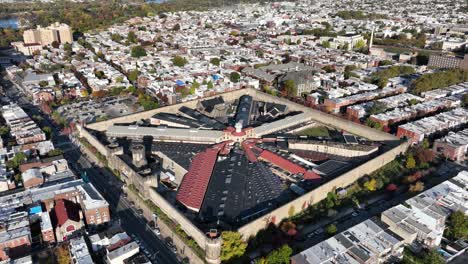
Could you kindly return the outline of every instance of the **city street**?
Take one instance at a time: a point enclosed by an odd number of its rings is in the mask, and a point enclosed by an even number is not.
[[[147,249],[153,257],[156,254],[157,263],[178,263],[176,256],[167,248],[163,241],[162,241],[155,235],[153,231],[147,229],[146,220],[139,216],[139,215],[130,203],[123,195],[122,185],[115,179],[117,178],[110,177],[99,168],[91,165],[91,163],[82,153],[77,150],[72,150],[65,153],[65,156],[70,163],[74,164],[76,172],[86,172],[86,173],[90,180],[106,199],[109,203],[114,217],[119,217],[122,228],[131,235],[134,234],[142,243],[143,247]]]
[[[118,218],[122,228],[130,235],[132,235],[140,241],[140,246],[142,250],[146,249],[148,251],[153,263],[163,263],[168,264],[179,263],[177,256],[168,249],[164,242],[159,239],[152,230],[148,229],[146,220],[139,215],[130,203],[123,195],[122,184],[115,177],[107,175],[104,168],[91,165],[93,164],[79,149],[74,143],[70,141],[69,137],[60,133],[60,128],[35,106],[18,90],[18,86],[13,83],[9,80],[2,80],[5,94],[14,102],[19,102],[30,115],[40,115],[43,119],[41,120],[42,126],[51,126],[53,133],[52,140],[55,146],[61,149],[75,174],[79,176],[85,172],[91,183],[95,186],[108,202],[114,219]]]

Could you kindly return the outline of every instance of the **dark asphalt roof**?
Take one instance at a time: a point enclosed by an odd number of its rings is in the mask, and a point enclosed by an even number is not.
[[[187,126],[191,128],[199,128],[204,126],[204,124],[196,120],[179,115],[168,113],[161,112],[154,115],[153,118],[154,118],[166,121],[171,122],[182,125]]]
[[[220,95],[219,97],[211,98],[213,99],[204,100],[200,102],[206,112],[211,113],[216,105],[221,104],[225,103],[224,102],[223,98]]]
[[[182,144],[173,142],[155,142],[152,146],[152,152],[160,151],[185,169],[188,170],[190,166],[192,159],[194,155],[205,150],[210,145],[204,144],[198,144],[186,143]]]
[[[220,122],[207,116],[203,114],[198,111],[192,109],[185,106],[183,106],[178,110],[181,112],[193,118],[199,122],[204,124],[205,126],[206,127],[218,130],[222,130],[226,128],[226,126]]]
[[[282,192],[280,179],[275,175],[261,162],[250,164],[244,154],[240,151],[236,150],[226,159],[217,163],[209,184],[202,207],[200,212],[200,216],[203,220],[212,221],[219,218],[228,223],[235,224],[241,222],[241,218],[269,208],[273,203],[274,200],[280,196]]]
[[[239,102],[237,109],[235,118],[236,122],[236,123],[241,122],[243,127],[247,127],[250,123],[250,118],[252,111],[253,104],[253,100],[252,96],[246,95],[244,95],[240,97]]]

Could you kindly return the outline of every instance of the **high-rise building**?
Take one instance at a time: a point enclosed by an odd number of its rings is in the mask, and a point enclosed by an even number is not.
[[[65,24],[56,22],[56,23],[48,27],[51,29],[57,32],[59,38],[59,42],[62,43],[69,43],[73,42],[73,37],[71,27]]]
[[[48,28],[38,28],[40,36],[41,44],[42,45],[44,46],[49,45],[56,41],[59,42],[58,32],[55,30]]]
[[[64,43],[70,43],[73,41],[72,32],[71,28],[67,24],[61,24],[57,22],[45,28],[39,26],[35,29],[26,30],[23,34],[23,39],[25,44],[39,44],[43,46],[52,44],[53,42]]]
[[[24,43],[27,44],[40,44],[41,42],[40,33],[38,30],[34,29],[31,29],[24,31],[23,35]]]

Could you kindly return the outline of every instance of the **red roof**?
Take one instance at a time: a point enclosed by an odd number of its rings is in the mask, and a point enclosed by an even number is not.
[[[304,175],[304,179],[307,180],[320,180],[321,178],[321,176],[320,176],[314,172],[312,171],[306,171]]]
[[[243,143],[242,141],[242,146],[249,161],[254,163],[257,162],[257,158],[253,151],[252,152],[252,147],[256,146],[255,145],[249,142],[245,141]]]
[[[79,208],[79,207],[72,202],[67,200],[59,199],[61,200],[56,201],[56,204],[54,208],[58,226],[61,226],[69,219],[73,221],[78,222],[80,221]]]
[[[300,166],[286,159],[267,150],[264,150],[260,155],[261,158],[268,161],[281,168],[291,173],[295,174],[299,174],[299,173],[303,174],[307,171],[306,170]]]
[[[195,155],[190,166],[189,170],[183,179],[178,191],[176,198],[180,203],[193,210],[198,211],[200,210],[212,173],[217,159],[218,153],[222,148],[219,146],[215,146],[214,148],[210,148]]]

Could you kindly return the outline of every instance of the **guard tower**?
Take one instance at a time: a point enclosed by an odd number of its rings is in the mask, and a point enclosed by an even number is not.
[[[132,160],[135,167],[140,168],[148,164],[147,163],[145,152],[145,148],[143,144],[135,144],[131,146]]]
[[[222,239],[220,235],[216,229],[212,229],[207,234],[205,249],[205,261],[209,264],[220,264],[221,262],[221,255]]]

